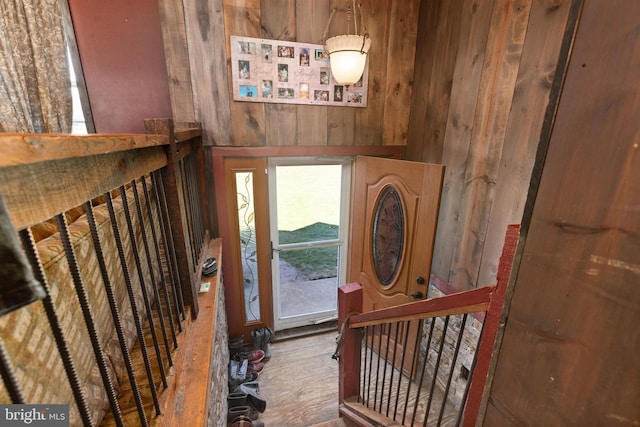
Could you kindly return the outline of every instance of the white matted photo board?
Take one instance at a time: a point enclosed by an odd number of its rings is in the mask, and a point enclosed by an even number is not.
[[[235,36],[231,35],[230,39],[232,80],[233,84],[233,100],[238,101],[358,107],[367,107],[368,58],[363,75],[358,83],[351,85],[343,85],[336,82],[331,74],[328,55],[323,45]]]

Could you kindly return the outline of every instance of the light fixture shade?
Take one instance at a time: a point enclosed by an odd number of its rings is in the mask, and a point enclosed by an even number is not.
[[[371,40],[368,36],[356,35],[339,35],[326,40],[326,49],[329,55],[331,70],[334,78],[338,83],[348,85],[354,84],[361,78],[366,64],[367,54],[371,44]]]

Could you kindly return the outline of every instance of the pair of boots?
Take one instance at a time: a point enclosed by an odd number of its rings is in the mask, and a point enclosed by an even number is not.
[[[260,350],[264,351],[265,355],[263,360],[268,361],[271,357],[270,347],[269,345],[272,339],[273,333],[270,328],[265,327],[253,329],[251,335],[253,347]]]
[[[258,420],[259,412],[263,412],[267,403],[263,401],[264,405],[257,404],[258,410],[254,405],[256,402],[262,400],[251,394],[240,391],[231,393],[227,397],[228,406],[227,425],[231,427],[264,427],[264,423]]]

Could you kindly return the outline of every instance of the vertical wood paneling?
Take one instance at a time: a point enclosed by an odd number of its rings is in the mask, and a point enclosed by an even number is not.
[[[261,0],[261,37],[274,40],[296,41],[296,0]],[[267,146],[289,146],[297,144],[298,125],[297,120],[297,105],[265,103],[265,122],[266,128],[265,137]]]
[[[638,209],[640,202],[640,127],[636,118],[640,116],[640,45],[639,30],[640,3],[625,1],[585,1],[579,23],[546,157],[541,156],[542,170],[529,228],[500,353],[484,425],[526,425],[534,418],[537,425],[562,425],[599,426],[640,424],[640,365],[638,361],[640,343],[637,326],[640,315],[640,256]]]
[[[435,51],[437,43],[436,35],[439,24],[440,9],[442,6],[443,0],[421,0],[416,46],[416,62],[414,68],[414,75],[409,127],[408,131],[407,160],[421,161],[426,132],[428,131],[425,125],[428,116],[429,88],[431,76],[435,60]]]
[[[332,8],[341,9],[335,15],[328,36],[347,33],[345,8],[348,0],[214,0],[208,3],[204,0],[189,1],[183,0],[196,119],[202,121],[207,144],[242,146],[284,146],[305,145],[309,146],[344,145],[404,145],[407,141],[418,11],[421,0],[400,1],[384,0],[364,0],[363,5],[364,20],[373,40],[370,56],[368,106],[364,108],[277,104],[233,101],[230,71],[229,36],[234,35],[320,44]],[[179,34],[173,36],[172,24],[179,21],[179,16],[169,16],[166,20],[168,39],[176,46],[180,45]],[[180,69],[178,53],[169,57],[168,69]],[[216,124],[216,129],[209,129],[205,121]],[[217,44],[226,47],[224,56],[220,57],[221,50]],[[186,102],[187,98],[184,94],[179,99]],[[170,5],[172,0],[160,0]]]
[[[174,122],[195,122],[195,113],[190,71],[184,11],[182,0],[158,0],[166,61],[173,118]]]
[[[330,14],[330,4],[329,0],[296,0],[296,30],[298,42],[306,42],[314,44],[320,44],[325,26]],[[324,106],[304,105],[299,105],[296,109],[298,125],[296,139],[298,145],[311,146],[323,146],[327,145],[327,115],[329,107]]]
[[[265,103],[260,103],[233,101],[231,96],[232,90],[232,82],[229,78],[228,89],[231,115],[230,119],[233,137],[232,146],[264,146],[266,141],[265,130]],[[227,45],[227,62],[228,66],[226,72],[230,77],[231,69],[229,43],[229,35],[236,35],[261,38],[261,17],[260,0],[224,0],[225,41]]]
[[[477,280],[492,203],[495,195],[495,189],[508,117],[510,111],[531,4],[531,0],[517,0],[502,2],[494,6],[475,116],[467,168],[465,172],[460,225],[454,238],[454,253],[449,283],[459,290],[476,287]]]
[[[202,123],[203,141],[204,145],[228,145],[232,144],[231,135],[231,116],[229,108],[230,93],[228,89],[228,80],[225,43],[224,18],[222,12],[222,0],[183,0],[184,14],[189,56],[189,62],[195,109],[195,119]],[[173,64],[168,68],[179,68],[181,64]]]
[[[440,248],[434,255],[432,270],[433,274],[448,282],[454,247],[451,240],[460,226],[461,197],[470,146],[479,88],[493,3],[480,0],[466,0],[462,12],[462,19],[460,27],[460,40],[453,78],[450,105],[448,114],[442,162],[445,166],[445,181],[443,186],[435,248]]]
[[[441,163],[451,91],[451,87],[458,49],[460,25],[463,1],[444,1],[440,9],[439,22],[436,33],[436,45],[429,80],[426,125],[427,132],[422,147],[421,160],[426,162]]]
[[[528,188],[540,136],[554,78],[564,31],[571,6],[571,0],[540,0],[532,3],[528,32],[525,40],[510,114],[504,139],[504,143],[495,188],[495,197],[487,229],[478,284],[486,284],[495,282],[502,242],[498,240],[498,233],[504,233],[508,224],[521,222],[524,207],[523,190]]]
[[[455,68],[459,38],[459,32],[463,1],[428,1],[421,6],[417,46],[419,46],[420,66],[416,66],[414,82],[416,89],[412,98],[411,116],[416,125],[410,128],[409,139],[421,141],[418,147],[411,142],[407,157],[411,160],[437,163],[441,163],[453,74]]]
[[[386,52],[386,80],[382,144],[387,145],[406,145],[413,83],[414,62],[415,54],[420,0],[410,0],[408,1],[392,1],[389,7],[389,37],[388,46],[394,47]]]
[[[328,145],[355,145],[356,125],[356,108],[344,107],[332,107],[328,109],[327,120],[328,133],[327,134]],[[332,21],[327,38],[341,34],[346,34],[347,30],[346,17],[345,12],[336,12]],[[346,0],[331,0],[330,5],[331,9],[344,9],[346,5]]]
[[[369,69],[368,90],[368,103],[366,108],[356,108],[356,126],[358,130],[355,135],[355,145],[382,145],[383,126],[385,122],[380,118],[384,117],[385,98],[387,79],[387,59],[385,51],[389,43],[389,32],[390,2],[374,0],[364,0],[361,5],[364,12],[363,20],[366,30],[372,39],[372,45],[369,52],[368,65]],[[360,28],[360,20],[357,24]]]

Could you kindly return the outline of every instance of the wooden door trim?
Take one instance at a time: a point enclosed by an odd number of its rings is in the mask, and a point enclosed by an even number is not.
[[[238,254],[240,250],[239,239],[236,230],[238,229],[237,216],[234,212],[236,205],[234,197],[235,182],[231,181],[235,170],[260,171],[266,171],[266,158],[227,159],[213,157],[216,194],[219,201],[218,207],[220,226],[220,232],[223,243],[223,254],[222,261],[224,274],[225,294],[227,302],[227,313],[230,336],[245,335],[245,341],[249,340],[252,329],[265,326],[272,328],[273,322],[270,255],[269,240],[268,188],[266,174],[254,174],[254,214],[256,229],[256,242],[257,246],[260,304],[260,321],[247,322],[244,302],[242,265]],[[266,233],[266,239],[262,235]]]

